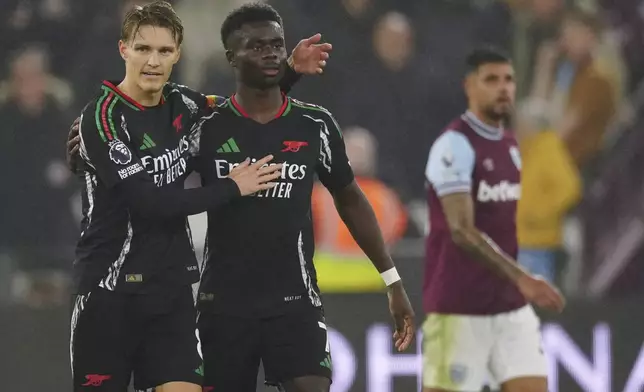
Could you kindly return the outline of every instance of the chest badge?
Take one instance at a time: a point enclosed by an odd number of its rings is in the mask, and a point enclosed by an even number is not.
[[[283,144],[286,147],[280,151],[283,152],[297,152],[299,151],[301,147],[308,146],[308,142],[302,141],[284,141]]]
[[[521,156],[519,150],[516,146],[512,146],[509,150],[510,155],[513,162],[519,171],[522,167]]]
[[[173,126],[175,129],[178,134],[182,129],[182,118],[183,114],[179,114],[173,121]]]
[[[493,171],[494,169],[494,161],[490,158],[485,158],[482,163],[484,168],[488,171]]]

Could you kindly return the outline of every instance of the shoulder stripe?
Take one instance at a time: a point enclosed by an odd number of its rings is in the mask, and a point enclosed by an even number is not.
[[[103,96],[98,101],[95,115],[97,128],[102,140],[107,142],[118,138],[117,132],[112,117],[113,108],[119,100],[113,92],[106,90]]]
[[[101,108],[105,100],[109,94],[110,93],[106,90],[105,89],[103,94],[96,103],[95,116],[96,127],[102,140],[107,143],[107,139],[102,129],[100,118],[100,114]]]

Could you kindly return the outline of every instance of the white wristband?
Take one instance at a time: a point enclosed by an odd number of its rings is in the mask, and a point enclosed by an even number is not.
[[[386,286],[389,286],[401,280],[401,278],[397,271],[395,267],[392,268],[380,274]]]

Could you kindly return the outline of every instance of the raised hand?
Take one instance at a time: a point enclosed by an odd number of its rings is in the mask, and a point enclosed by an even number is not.
[[[289,60],[289,64],[297,73],[306,74],[322,74],[326,65],[326,61],[329,57],[329,53],[332,49],[332,45],[328,43],[319,43],[321,40],[321,34],[318,33],[308,38],[301,40],[295,47]]]

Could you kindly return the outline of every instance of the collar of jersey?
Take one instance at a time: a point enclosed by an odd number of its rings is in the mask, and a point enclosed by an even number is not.
[[[487,139],[494,140],[499,140],[503,138],[504,130],[502,127],[494,127],[487,124],[482,121],[472,112],[468,110],[467,112],[462,115],[462,119],[478,134],[483,137]]]
[[[131,97],[126,94],[117,87],[120,82],[104,80],[101,87],[104,89],[108,90],[130,106],[132,108],[136,110],[142,111],[148,109],[139,103]],[[160,105],[165,104],[165,96],[162,95]]]
[[[241,117],[250,118],[247,112],[239,104],[235,98],[236,94],[234,94],[228,99],[229,103],[229,106],[235,114]],[[276,119],[286,115],[290,112],[291,108],[291,100],[287,95],[282,92],[282,98],[283,102],[282,105],[277,113],[274,118]]]

